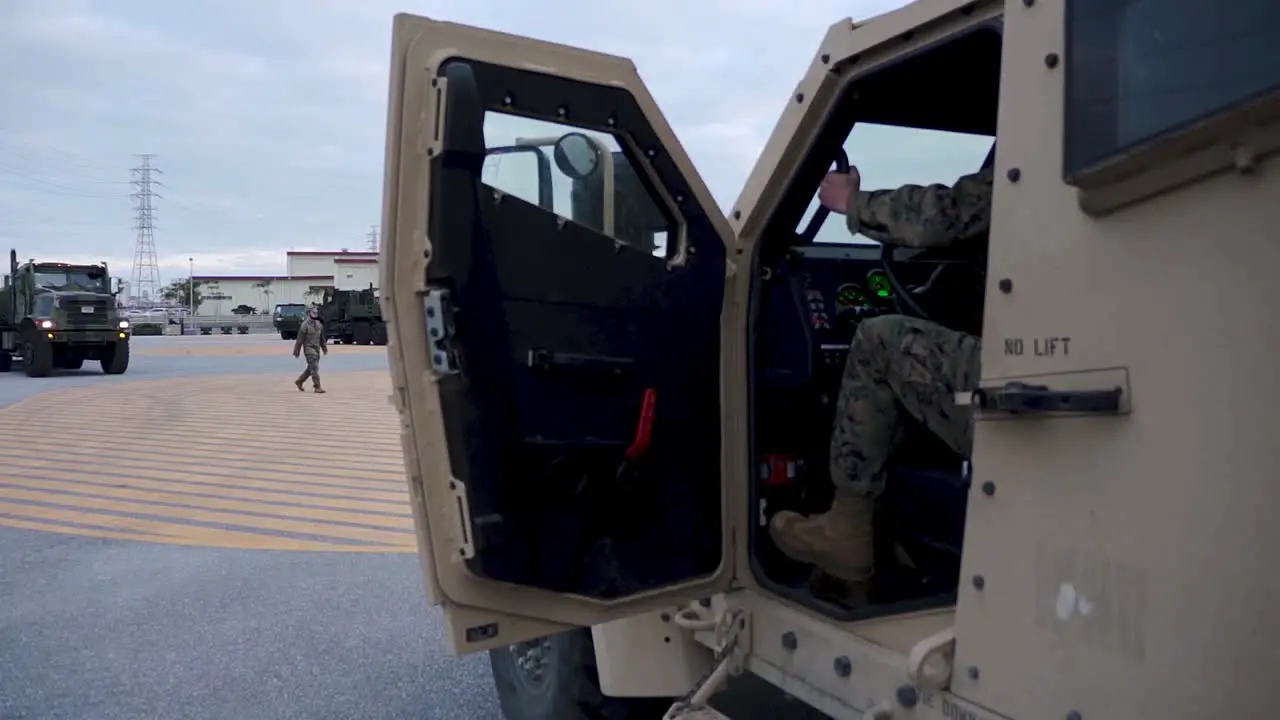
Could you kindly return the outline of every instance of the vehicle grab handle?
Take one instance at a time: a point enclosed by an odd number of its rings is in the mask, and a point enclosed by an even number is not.
[[[539,348],[533,348],[528,351],[527,366],[532,369],[540,371],[555,371],[606,377],[621,377],[627,374],[634,364],[634,360],[630,358],[556,352]]]
[[[1054,390],[1045,385],[1033,385],[1020,382],[1010,382],[998,387],[977,389],[972,395],[972,406],[976,409],[1014,414],[1071,413],[1115,414],[1120,412],[1123,389],[1119,387],[1101,390]]]

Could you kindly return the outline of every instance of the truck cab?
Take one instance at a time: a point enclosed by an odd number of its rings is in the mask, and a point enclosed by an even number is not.
[[[1259,669],[1278,660],[1266,635],[1280,590],[1264,550],[1280,547],[1280,532],[1262,511],[1280,452],[1262,429],[1272,426],[1268,275],[1280,257],[1275,152],[1280,146],[1280,56],[1261,42],[1280,22],[1280,6],[1255,0],[1214,7],[1198,1],[1098,0],[979,2],[920,0],[870,20],[835,22],[822,39],[735,204],[722,213],[629,59],[403,14],[394,23],[379,287],[427,597],[442,608],[454,652],[490,651],[508,718],[588,717],[607,702],[631,713],[634,698],[679,697],[667,717],[693,717],[728,674],[749,670],[835,718],[1097,718],[1258,716],[1269,701]],[[851,598],[775,548],[766,528],[776,511],[820,512],[831,499],[830,446],[846,361],[861,322],[886,314],[910,316],[981,339],[980,379],[953,399],[974,424],[972,449],[959,454],[919,424],[898,425],[875,518],[876,573],[866,593]],[[952,183],[964,175],[991,178],[990,223],[978,232],[921,247],[897,247],[854,236],[814,198],[825,174],[853,167],[867,190]],[[1206,247],[1230,218],[1230,250]]]
[[[79,370],[87,359],[98,360],[106,374],[122,374],[128,369],[131,323],[120,315],[116,299],[120,287],[113,287],[107,263],[86,265],[32,260],[19,265],[16,250],[10,252],[10,268],[0,292],[0,371],[9,371],[14,359],[20,359],[28,376],[45,377],[56,369]]]
[[[275,305],[273,316],[273,327],[280,334],[282,339],[287,340],[296,339],[298,331],[306,314],[307,305],[299,303],[284,303]]]

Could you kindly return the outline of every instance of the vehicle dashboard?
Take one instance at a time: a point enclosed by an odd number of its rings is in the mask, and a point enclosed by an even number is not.
[[[795,245],[779,260],[764,268],[761,277],[761,303],[756,326],[757,344],[756,379],[767,385],[795,386],[837,378],[859,323],[864,319],[899,312],[893,285],[886,273],[878,245],[828,245]],[[959,262],[954,260],[921,259],[918,254],[909,261],[896,263],[894,270],[900,285],[910,287],[926,283],[940,265]]]

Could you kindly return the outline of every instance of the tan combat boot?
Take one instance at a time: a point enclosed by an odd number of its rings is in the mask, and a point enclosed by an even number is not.
[[[797,561],[812,564],[830,576],[849,583],[864,583],[871,578],[874,567],[873,526],[874,499],[837,489],[830,510],[825,513],[807,517],[791,511],[779,511],[770,521],[769,530],[773,541],[784,554]]]
[[[295,380],[295,385],[300,392],[305,392],[304,383],[305,377],[300,377]]]

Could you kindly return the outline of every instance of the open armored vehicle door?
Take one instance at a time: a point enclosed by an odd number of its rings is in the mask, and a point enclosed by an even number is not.
[[[726,221],[628,59],[402,14],[395,18],[384,201],[383,308],[391,331],[390,356],[428,598],[443,607],[453,649],[464,654],[690,601],[727,588],[733,571],[733,520],[746,514],[722,490],[720,358],[724,344],[740,342],[734,305],[725,301],[726,251],[733,239]]]

